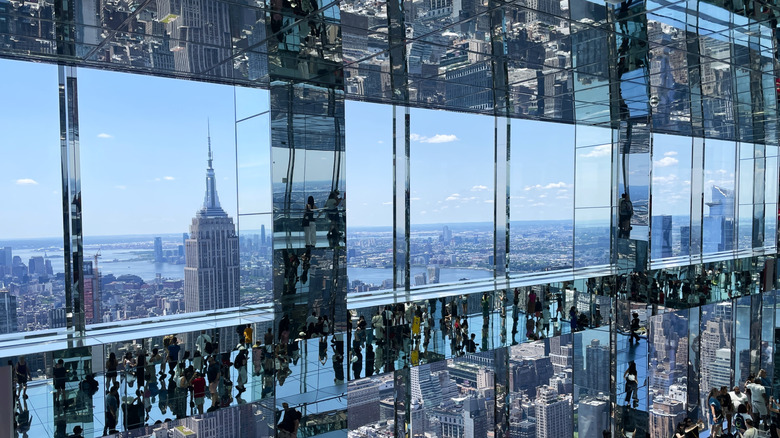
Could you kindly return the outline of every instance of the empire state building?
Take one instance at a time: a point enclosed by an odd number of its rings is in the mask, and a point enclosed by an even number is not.
[[[213,159],[209,134],[208,141],[208,165],[206,173],[206,191],[203,205],[192,220],[190,227],[190,237],[185,241],[186,259],[184,286],[185,308],[186,312],[194,312],[240,306],[239,287],[239,242],[233,221],[221,207],[217,195],[214,170],[212,166]]]

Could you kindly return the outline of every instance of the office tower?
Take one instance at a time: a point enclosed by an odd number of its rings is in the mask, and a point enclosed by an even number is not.
[[[672,256],[672,215],[664,215],[662,216],[653,216],[653,224],[652,247],[651,256],[655,258],[664,258]]]
[[[424,273],[418,273],[420,274],[416,274],[414,278],[415,286],[422,286],[426,284],[426,274]]]
[[[208,163],[206,181],[206,192],[203,205],[192,220],[190,227],[190,238],[186,240],[187,263],[184,272],[184,296],[186,312],[194,312],[239,306],[239,272],[238,239],[233,221],[221,207],[218,199],[210,140],[209,135]]]
[[[686,411],[682,402],[665,397],[659,397],[653,401],[653,406],[650,412],[650,435],[656,437],[673,436],[676,426],[686,418]]]
[[[40,276],[46,274],[46,271],[44,259],[42,256],[34,256],[29,259],[28,266],[28,271],[30,275],[36,275]]]
[[[474,437],[474,438],[487,436],[488,428],[488,421],[484,398],[478,398],[472,395],[464,401],[463,414],[463,423],[464,437]]]
[[[603,368],[609,363],[609,347],[601,345],[599,339],[593,339],[590,344],[586,346],[586,351],[585,355],[586,361],[586,377],[585,381],[586,391],[590,394],[594,396],[601,394],[609,394],[610,375],[603,372]]]
[[[685,256],[690,254],[690,250],[691,228],[690,226],[680,226],[680,255]]]
[[[261,224],[260,244],[260,246],[264,246],[267,244],[266,239],[266,229],[264,224]]]
[[[12,296],[8,290],[4,289],[0,291],[0,334],[14,333],[18,331],[17,302],[17,297],[13,295]]]
[[[49,324],[51,328],[61,328],[66,327],[67,323],[66,310],[65,308],[57,308],[49,311]]]
[[[12,265],[13,254],[12,247],[7,247],[7,246],[0,249],[0,267],[4,267],[10,274],[10,268]],[[3,273],[2,269],[0,269],[0,273]]]
[[[436,266],[428,266],[427,271],[427,284],[438,284],[440,281],[440,267]]]
[[[154,257],[155,263],[162,263],[164,260],[163,252],[162,243],[161,237],[155,237],[154,242]]]
[[[363,425],[379,421],[380,417],[380,395],[379,388],[380,384],[369,379],[365,379],[350,385],[350,393],[355,395],[348,400],[348,408],[350,420],[350,428],[354,429]]]
[[[608,394],[602,395],[604,396],[580,398],[578,406],[578,437],[587,438],[603,438],[603,431],[609,429],[609,403]]]
[[[97,269],[93,269],[93,263],[85,260],[83,277],[84,281],[84,305],[85,319],[87,324],[99,323],[102,322],[101,293],[100,286],[100,277]]]
[[[536,421],[536,438],[547,438],[572,436],[572,422],[571,397],[559,395],[557,390],[549,386],[542,386],[537,389],[536,398],[534,402]]]

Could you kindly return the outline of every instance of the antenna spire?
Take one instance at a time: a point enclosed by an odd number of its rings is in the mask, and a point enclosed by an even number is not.
[[[212,168],[212,164],[213,158],[211,146],[210,127],[210,119],[207,119],[208,140],[208,166],[210,170]]]

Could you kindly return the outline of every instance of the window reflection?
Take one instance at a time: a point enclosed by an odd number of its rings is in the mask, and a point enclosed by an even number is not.
[[[233,91],[230,87],[81,69],[79,73],[82,85],[79,90],[82,179],[84,186],[84,252],[96,281],[90,298],[85,287],[85,308],[92,302],[93,316],[87,315],[88,324],[239,306],[239,244],[234,220],[236,216]],[[139,92],[149,96],[164,95],[179,102],[182,108],[179,121],[173,125],[163,107],[156,111],[137,99]],[[105,88],[111,82],[126,84],[115,88],[110,100],[124,100],[128,105],[112,105],[111,113],[102,111],[108,104]],[[221,273],[208,283],[203,269],[207,266]],[[190,154],[181,154],[184,147],[192,149]],[[207,98],[210,103],[208,108],[201,103]]]

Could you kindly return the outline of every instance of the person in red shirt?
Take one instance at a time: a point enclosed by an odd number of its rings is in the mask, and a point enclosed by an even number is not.
[[[204,404],[206,388],[206,382],[203,376],[200,372],[196,372],[193,379],[191,383],[193,388],[193,395],[196,406],[199,414],[205,413],[203,408]]]

